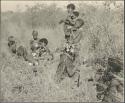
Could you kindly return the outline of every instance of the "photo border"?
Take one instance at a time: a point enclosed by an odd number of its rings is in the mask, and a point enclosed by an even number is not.
[[[56,2],[65,1],[123,1],[124,3],[124,0],[1,0],[0,3],[0,12],[1,10],[1,1],[17,1],[15,2],[22,1],[58,1]],[[1,72],[0,70],[0,102],[3,103],[32,103],[30,102],[5,102],[1,101],[3,98],[2,99],[1,88]],[[31,102],[34,103],[68,103],[66,102]],[[0,42],[1,42],[1,39],[2,39],[1,36],[2,35],[1,32],[1,12],[0,15]],[[104,102],[80,102],[83,103],[106,103]],[[124,85],[125,83],[125,78],[124,80]],[[125,87],[124,89],[124,93],[125,93]],[[1,46],[1,44],[2,43],[0,43],[0,48]],[[1,48],[0,49],[0,54],[1,52]],[[123,103],[125,102],[121,102],[119,103]],[[2,60],[1,56],[0,59]],[[1,68],[0,66],[1,69],[2,67],[0,64]],[[125,58],[125,54],[124,57],[123,58]],[[73,102],[76,103],[78,102]],[[124,61],[122,62],[124,63]],[[122,65],[124,66],[124,64]],[[124,69],[124,67],[122,68]],[[72,101],[71,103],[73,103]],[[115,103],[117,103],[116,101]],[[125,15],[124,16],[125,18]],[[124,35],[125,35],[125,34],[124,33]],[[124,38],[125,40],[125,37]],[[125,42],[124,43],[125,45]],[[124,51],[125,53],[125,50]],[[123,60],[124,60],[125,59],[123,59]],[[69,103],[70,103],[70,102],[69,101]],[[113,103],[114,103],[114,102],[113,101]],[[125,95],[124,95],[124,96],[125,96]]]

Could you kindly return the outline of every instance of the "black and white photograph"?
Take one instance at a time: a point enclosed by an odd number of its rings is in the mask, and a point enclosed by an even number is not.
[[[1,0],[1,11],[0,16],[1,20],[0,33],[0,102],[27,102],[31,103],[38,102],[42,103],[43,102],[87,102],[105,102],[116,103],[120,102],[124,102],[124,0],[102,0],[104,1],[98,0],[61,0],[57,1],[53,0],[35,0]]]

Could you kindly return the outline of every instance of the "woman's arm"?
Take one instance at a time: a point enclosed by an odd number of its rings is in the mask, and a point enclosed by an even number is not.
[[[75,32],[75,36],[76,35],[74,39],[73,37],[73,43],[79,43],[82,38],[83,34],[82,36],[82,32],[83,31],[79,30]]]
[[[46,48],[46,52],[52,57],[51,60],[55,59],[54,58],[53,54],[47,46]]]

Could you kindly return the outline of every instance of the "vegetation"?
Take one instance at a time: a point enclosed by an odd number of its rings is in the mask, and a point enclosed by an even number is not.
[[[62,101],[81,101],[87,102],[96,101],[96,91],[93,86],[94,85],[87,83],[86,79],[92,75],[94,75],[95,70],[93,70],[93,65],[90,65],[90,67],[85,67],[84,65],[80,66],[81,81],[81,85],[79,89],[72,89],[72,84],[68,78],[63,82],[59,85],[56,85],[52,79],[56,70],[58,62],[51,63],[45,65],[42,63],[38,68],[38,75],[39,76],[35,77],[32,71],[33,67],[28,66],[24,61],[16,59],[10,55],[8,49],[7,44],[7,40],[8,36],[12,35],[16,37],[18,41],[18,43],[23,45],[29,48],[29,41],[32,37],[31,34],[34,28],[39,31],[39,38],[44,37],[48,38],[50,50],[54,52],[56,48],[60,46],[64,37],[63,29],[62,25],[57,24],[61,19],[66,17],[66,13],[63,9],[59,8],[54,4],[48,5],[38,4],[32,7],[27,6],[27,10],[23,12],[17,11],[19,12],[14,12],[10,11],[1,13],[1,54],[2,61],[0,61],[1,69],[1,77],[2,97],[4,101],[23,101],[27,102],[34,101],[32,102],[38,101],[36,102],[45,101],[57,101],[55,102]],[[86,4],[82,4],[78,5],[78,9],[80,13],[81,18],[84,20],[85,24],[83,27],[83,37],[81,43],[81,52],[80,50],[81,61],[88,60],[93,61],[99,58],[103,58],[107,59],[112,57],[116,57],[120,58],[123,63],[123,59],[124,35],[124,27],[123,29],[124,23],[124,14],[123,5],[117,6],[115,2],[105,2],[102,6],[98,7]],[[57,62],[58,60],[58,56],[55,52],[55,58]],[[114,5],[115,9],[110,8],[111,5]],[[123,72],[119,75],[123,78]],[[95,92],[91,93],[91,90]]]

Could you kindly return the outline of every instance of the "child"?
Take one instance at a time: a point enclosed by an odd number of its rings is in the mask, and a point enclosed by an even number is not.
[[[67,50],[71,52],[74,52],[73,37],[72,35],[73,35],[74,31],[78,30],[81,27],[81,24],[79,24],[79,20],[81,20],[81,19],[78,19],[78,16],[79,16],[79,12],[75,11],[73,12],[72,19],[74,20],[72,22],[74,21],[74,25],[70,29],[69,28],[67,34],[65,35],[65,39],[66,39],[66,45],[65,46],[66,46],[66,49],[65,49],[67,51]],[[79,24],[79,25],[78,24]]]
[[[32,33],[33,38],[34,39],[30,41],[30,47],[33,57],[37,57],[38,56],[39,42],[38,36],[38,32],[34,30]]]
[[[75,9],[75,5],[73,4],[69,4],[68,3],[67,8],[68,15],[66,19],[60,21],[59,24],[64,23],[64,31],[65,35],[67,35],[68,29],[75,24],[72,24],[75,22],[72,22],[72,16]]]
[[[48,40],[45,38],[43,38],[39,40],[39,44],[40,48],[39,51],[39,55],[40,59],[46,59],[47,56],[48,61],[51,57],[51,61],[53,58],[53,54],[52,54],[47,46],[48,44]],[[48,57],[48,56],[52,56],[49,58]]]
[[[65,22],[65,20],[71,20],[71,15],[72,17],[73,12],[75,9],[75,5],[73,4],[68,4],[67,7],[67,11],[68,15],[66,19],[64,20],[62,20],[59,22],[60,24]]]
[[[74,11],[71,17],[72,18],[72,22],[71,20],[70,23],[67,29],[67,34],[65,35],[70,34],[71,35],[72,34],[74,29],[78,29],[74,26],[76,26],[76,22],[79,16],[79,12],[78,11]],[[69,33],[68,34],[68,32],[69,32]]]
[[[16,54],[16,50],[17,44],[15,38],[13,36],[9,36],[8,39],[8,46],[11,53]]]
[[[71,35],[73,34],[73,31],[75,31],[79,28],[75,26],[78,26],[76,24],[79,22],[77,21],[79,16],[79,12],[77,11],[73,11],[71,18],[72,19],[68,22],[65,22],[65,25],[66,27],[64,31],[65,33],[65,35],[70,35],[70,37],[71,39]],[[67,21],[67,20],[66,19],[66,21]]]
[[[84,25],[84,21],[83,20],[79,18],[79,19],[76,20],[74,25],[72,29],[72,31],[77,31],[75,30],[82,29],[80,28]]]
[[[78,19],[75,21],[75,25],[71,28],[71,37],[72,43],[76,43],[75,44],[80,42],[80,41],[82,38],[82,27],[84,24],[83,20],[82,19]]]
[[[77,11],[73,11],[72,16],[71,14],[71,19],[69,25],[74,26],[75,24],[75,22],[79,16],[79,12]]]

